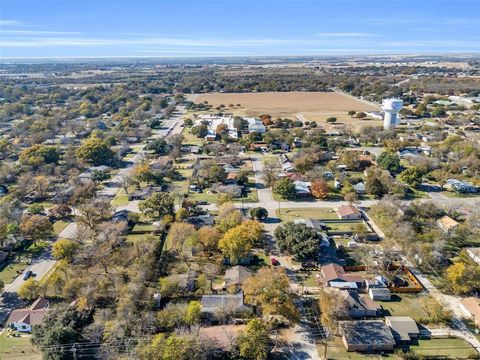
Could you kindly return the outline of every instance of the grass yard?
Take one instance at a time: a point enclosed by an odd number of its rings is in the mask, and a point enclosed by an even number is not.
[[[53,230],[55,235],[57,236],[68,226],[69,222],[64,221],[60,220],[57,220],[53,225]]]
[[[416,320],[417,320],[423,317],[428,317],[428,313],[424,309],[429,307],[429,305],[437,303],[435,299],[427,295],[413,294],[392,294],[392,301],[377,301],[378,303],[387,314],[387,315],[398,316],[409,316]]]
[[[111,201],[111,205],[116,206],[124,206],[128,204],[129,203],[128,196],[125,192],[124,188],[123,190],[122,188],[117,194],[113,200]]]
[[[333,209],[329,208],[286,208],[284,209],[276,210],[276,215],[280,218],[285,221],[291,221],[295,219],[310,218],[321,219],[319,218],[326,219],[339,219],[336,213]]]
[[[354,231],[352,232],[359,231],[365,231],[367,230],[365,226],[361,220],[357,221],[342,222],[336,223],[327,223],[327,224],[331,229],[333,231]]]
[[[20,337],[16,337],[8,336],[5,330],[0,336],[0,359],[5,360],[17,360],[24,359],[39,360],[42,358],[41,353],[38,349],[33,346],[30,341],[31,336],[22,334]]]
[[[418,345],[411,346],[409,350],[418,356],[431,356],[446,357],[449,359],[470,359],[477,355],[476,351],[466,342],[462,339],[456,338],[449,338],[445,339],[418,340]]]
[[[203,145],[204,141],[205,140],[200,138],[190,133],[191,127],[186,127],[182,130],[181,134],[184,138],[183,145]]]

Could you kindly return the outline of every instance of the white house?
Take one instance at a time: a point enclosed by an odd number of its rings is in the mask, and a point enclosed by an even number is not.
[[[49,301],[43,298],[39,298],[34,301],[30,307],[26,308],[13,310],[10,315],[6,323],[10,327],[20,332],[32,332],[32,326],[38,325],[42,323],[44,318],[47,314],[49,310]]]

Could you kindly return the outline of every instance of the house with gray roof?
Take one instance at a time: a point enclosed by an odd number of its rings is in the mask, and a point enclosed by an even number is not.
[[[387,316],[385,319],[385,323],[389,326],[392,332],[394,338],[397,344],[401,344],[410,343],[413,339],[418,339],[420,335],[420,331],[415,321],[411,317],[405,316]]]
[[[358,320],[356,321],[340,321],[339,323],[340,333],[342,337],[342,341],[348,352],[349,351],[374,352],[386,351],[390,351],[394,350],[395,340],[388,326],[382,320]]]

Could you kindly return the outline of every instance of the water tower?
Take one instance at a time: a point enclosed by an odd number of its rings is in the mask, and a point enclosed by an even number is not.
[[[395,125],[399,123],[398,113],[402,108],[403,104],[403,100],[399,99],[392,98],[390,99],[384,99],[382,102],[382,108],[385,112],[384,117],[384,129],[389,130],[394,129]]]

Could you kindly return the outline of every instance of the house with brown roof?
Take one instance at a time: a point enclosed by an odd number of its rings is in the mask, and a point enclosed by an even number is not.
[[[353,220],[358,220],[362,218],[360,211],[355,206],[349,205],[343,205],[337,210],[337,214],[340,219]]]
[[[457,221],[446,215],[437,220],[437,224],[443,231],[448,232],[452,230],[458,226],[459,224]]]
[[[14,328],[16,330],[22,332],[32,332],[32,326],[38,325],[42,323],[44,318],[47,314],[49,310],[49,301],[43,298],[39,298],[33,302],[31,306],[27,308],[13,310],[10,315],[6,323],[8,327]]]
[[[480,326],[480,299],[475,297],[470,297],[466,298],[461,301],[461,305],[464,311],[474,322],[479,328]]]
[[[328,286],[336,288],[345,289],[356,289],[363,286],[364,281],[362,277],[357,275],[351,274],[346,273],[343,267],[337,264],[330,264],[322,266],[322,274],[324,283]]]

